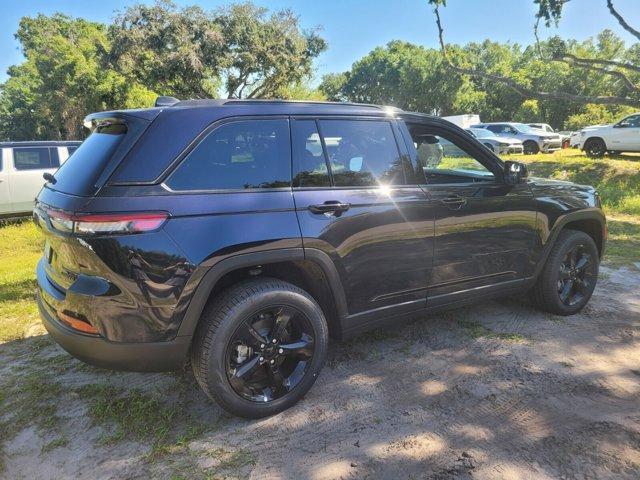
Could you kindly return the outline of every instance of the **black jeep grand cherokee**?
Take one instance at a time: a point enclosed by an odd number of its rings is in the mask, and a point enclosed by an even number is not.
[[[606,237],[606,223],[595,189],[564,182],[528,178],[525,165],[501,160],[463,130],[439,118],[371,105],[279,101],[182,101],[163,97],[156,108],[92,114],[85,120],[93,132],[40,192],[33,217],[46,236],[44,255],[37,268],[39,306],[46,329],[63,348],[83,361],[108,368],[147,371],[178,369],[190,360],[197,380],[207,394],[231,413],[250,418],[275,414],[292,405],[311,388],[326,358],[328,336],[343,338],[371,328],[490,297],[530,292],[538,307],[563,316],[582,310],[593,292]]]

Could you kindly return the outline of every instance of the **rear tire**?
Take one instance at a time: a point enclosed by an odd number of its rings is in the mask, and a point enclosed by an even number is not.
[[[194,376],[206,394],[228,412],[246,418],[259,418],[276,414],[292,406],[305,395],[314,383],[326,360],[328,337],[327,323],[320,307],[308,293],[285,281],[269,278],[261,278],[241,283],[225,291],[209,302],[203,313],[194,337],[191,358]]]
[[[588,302],[596,286],[599,264],[599,254],[594,240],[584,232],[573,230],[563,230],[559,235],[547,259],[544,267],[530,293],[533,303],[542,310],[558,315],[572,315],[579,312]]]
[[[583,148],[586,155],[592,158],[602,158],[607,151],[605,142],[599,138],[591,138],[586,141]]]
[[[540,152],[540,149],[538,143],[534,141],[530,140],[527,140],[523,142],[523,148],[524,154],[536,154]]]

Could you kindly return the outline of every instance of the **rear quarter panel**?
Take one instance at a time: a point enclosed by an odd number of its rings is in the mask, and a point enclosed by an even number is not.
[[[175,337],[187,307],[200,281],[211,267],[223,259],[236,255],[285,248],[303,247],[290,189],[280,191],[191,194],[148,194],[150,189],[160,193],[161,186],[149,187],[112,187],[106,196],[83,199],[44,190],[40,201],[75,211],[89,211],[94,213],[152,211],[165,211],[171,216],[161,230],[149,234],[106,236],[65,242],[60,248],[62,252],[80,259],[91,257],[82,253],[83,248],[91,250],[97,258],[88,269],[92,274],[102,276],[119,289],[122,295],[110,298],[108,321],[103,323],[109,340],[126,341],[158,341],[169,340]],[[52,203],[52,196],[63,199]]]

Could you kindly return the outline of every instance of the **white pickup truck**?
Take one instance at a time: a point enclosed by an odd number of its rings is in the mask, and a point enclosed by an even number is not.
[[[580,131],[580,135],[579,148],[584,151],[589,157],[601,157],[608,152],[614,153],[629,152],[640,152],[640,113],[635,113],[624,118],[615,124],[586,127]]]
[[[30,213],[33,208],[35,198],[45,182],[43,174],[47,172],[53,174],[64,161],[77,149],[81,142],[77,141],[33,141],[31,142],[0,142],[0,217],[11,217]]]

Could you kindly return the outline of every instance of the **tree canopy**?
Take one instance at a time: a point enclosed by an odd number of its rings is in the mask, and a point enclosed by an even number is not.
[[[312,73],[312,62],[327,46],[316,30],[303,31],[296,16],[289,9],[272,12],[249,3],[237,4],[210,12],[193,6],[180,9],[167,0],[150,5],[134,5],[117,14],[110,26],[60,14],[25,17],[20,21],[17,35],[26,61],[9,68],[7,81],[0,86],[0,139],[66,139],[81,138],[83,116],[93,111],[151,106],[156,95],[171,95],[183,98],[219,97],[221,92],[229,98],[291,96],[318,97],[319,93],[305,86]]]
[[[433,7],[442,55],[450,69],[458,73],[484,79],[496,84],[504,85],[524,97],[550,101],[567,101],[584,104],[594,104],[640,108],[640,46],[637,42],[629,49],[624,49],[624,44],[617,36],[618,43],[617,48],[610,49],[605,53],[605,48],[593,55],[575,48],[575,42],[563,40],[560,36],[554,36],[542,47],[538,37],[538,28],[541,20],[548,26],[553,24],[557,25],[561,18],[564,6],[568,0],[533,0],[538,7],[533,28],[537,42],[536,47],[533,51],[537,59],[548,64],[562,63],[568,65],[576,72],[582,71],[599,75],[607,84],[607,88],[597,94],[589,92],[575,92],[564,88],[560,85],[552,85],[546,89],[530,85],[522,79],[510,73],[497,74],[488,72],[476,65],[458,62],[444,38],[444,27],[440,12],[440,7],[446,7],[446,0],[426,0]],[[602,0],[623,30],[640,40],[640,32],[629,24],[621,13],[616,9],[612,0]]]
[[[364,57],[354,63],[349,71],[324,76],[320,88],[329,99],[386,104],[439,115],[448,115],[464,113],[478,113],[486,121],[516,120],[526,122],[543,121],[557,128],[579,128],[585,125],[610,120],[630,111],[629,107],[613,105],[594,106],[589,104],[567,100],[542,101],[534,97],[526,97],[508,86],[485,76],[471,76],[452,70],[438,49],[429,49],[405,42],[393,41],[383,47],[377,47]],[[614,79],[591,70],[577,69],[563,62],[549,62],[539,58],[537,49],[548,50],[554,48],[554,39],[525,47],[516,44],[500,43],[487,40],[462,46],[449,46],[449,54],[461,65],[480,70],[491,76],[510,76],[529,88],[543,91],[558,88],[574,93],[594,96],[603,95],[615,88]],[[583,42],[567,41],[568,48],[583,55],[606,58],[615,55],[632,55],[634,47],[626,49],[622,40],[609,30],[605,30],[595,38]]]
[[[298,17],[289,10],[272,11],[247,2],[209,11],[196,6],[179,7],[167,0],[159,0],[152,4],[136,4],[118,12],[108,25],[57,14],[22,18],[16,35],[26,60],[9,68],[7,81],[0,85],[0,139],[80,139],[82,118],[89,112],[112,109],[149,107],[158,94],[189,98],[203,97],[328,99],[384,104],[441,115],[479,113],[483,120],[545,121],[557,128],[579,128],[585,125],[610,121],[640,106],[640,42],[628,46],[614,31],[604,30],[595,38],[580,42],[555,36],[543,41],[538,38],[538,25],[556,26],[561,18],[566,0],[531,0],[538,6],[533,25],[536,43],[525,46],[488,40],[461,45],[446,44],[441,9],[446,9],[446,0],[426,0],[434,10],[441,47],[434,49],[398,40],[379,46],[354,63],[348,71],[325,75],[317,89],[311,86],[314,61],[328,46],[317,30],[303,30]],[[640,40],[640,32],[630,25],[610,0],[602,0],[623,31]]]

